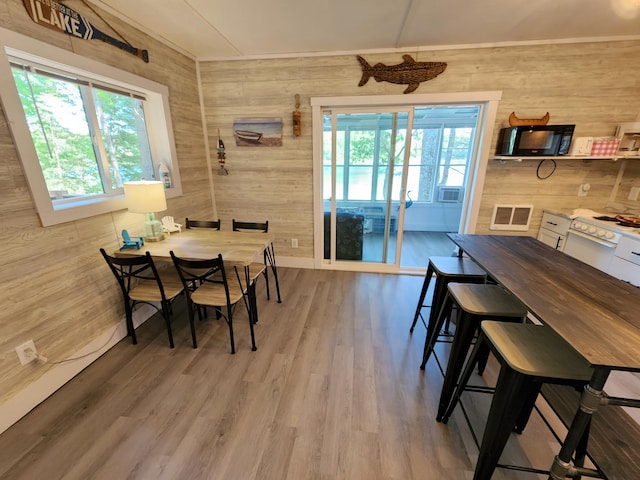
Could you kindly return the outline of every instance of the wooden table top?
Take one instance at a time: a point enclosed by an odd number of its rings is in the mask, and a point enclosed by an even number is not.
[[[263,250],[275,239],[271,234],[259,232],[236,232],[199,228],[192,228],[166,236],[164,240],[157,242],[147,242],[139,249],[118,250],[113,254],[121,256],[139,255],[147,251],[156,259],[170,259],[170,251],[173,251],[176,256],[189,259],[211,259],[222,253],[224,261],[247,265],[254,261],[262,261]]]
[[[554,249],[531,237],[521,236],[449,234],[450,238],[494,279],[521,300],[535,317],[552,328],[581,354],[591,365],[620,370],[640,371],[640,289],[617,279]]]

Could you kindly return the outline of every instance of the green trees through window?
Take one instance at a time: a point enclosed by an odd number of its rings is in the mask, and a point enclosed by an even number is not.
[[[39,71],[18,65],[12,65],[12,72],[50,197],[55,202],[82,197],[119,193],[125,181],[155,178],[144,114],[144,98],[104,86],[92,85],[88,82],[54,73]]]
[[[399,117],[394,146],[391,141],[392,114],[342,113],[337,115],[336,140],[336,199],[342,201],[385,201],[389,175],[394,175],[391,194],[393,201],[399,201],[402,170],[398,165],[403,165],[407,133],[405,120]],[[473,149],[479,108],[475,106],[467,107],[416,107],[411,138],[407,184],[407,189],[413,201],[424,202],[435,202],[438,186],[465,187],[467,171]],[[324,138],[323,151],[325,180],[331,178],[331,149],[332,131],[331,116],[329,112],[324,117]],[[324,198],[331,198],[331,182],[324,181]],[[393,173],[388,165],[392,154],[395,158]]]

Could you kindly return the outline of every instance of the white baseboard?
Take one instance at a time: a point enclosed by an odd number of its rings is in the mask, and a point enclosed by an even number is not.
[[[314,262],[313,258],[289,257],[285,257],[277,254],[276,259],[277,266],[287,267],[291,268],[314,269]]]
[[[84,347],[70,356],[70,361],[55,365],[35,381],[0,405],[0,434],[9,428],[84,369],[126,336],[126,323],[123,318],[117,325],[107,330]],[[142,305],[134,313],[134,323],[135,327],[139,326],[157,311],[149,305]],[[22,368],[31,368],[34,366],[28,365]],[[47,352],[39,352],[45,356]],[[58,361],[52,357],[52,361]]]

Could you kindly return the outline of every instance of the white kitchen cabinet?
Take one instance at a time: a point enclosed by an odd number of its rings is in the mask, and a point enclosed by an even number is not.
[[[616,248],[614,256],[609,267],[609,274],[615,277],[628,282],[636,286],[640,286],[640,234],[637,238],[624,235],[620,240]]]
[[[567,216],[547,211],[544,211],[537,239],[550,246],[558,250],[563,251],[567,233],[568,232],[571,221]]]

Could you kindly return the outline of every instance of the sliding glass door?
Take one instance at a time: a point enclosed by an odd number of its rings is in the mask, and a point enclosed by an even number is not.
[[[472,167],[476,155],[481,105],[438,105],[415,107],[407,183],[407,207],[402,227],[402,249],[400,266],[405,267],[426,267],[429,256],[450,256],[455,247],[445,234],[458,231],[465,206],[465,198],[469,190]]]
[[[358,261],[395,264],[399,256],[397,236],[406,185],[407,161],[412,137],[406,133],[411,130],[412,110],[387,111],[383,110],[360,111],[325,111],[323,115],[323,192],[324,214],[324,258],[331,261]]]
[[[314,184],[314,264],[319,268],[335,268],[348,270],[407,273],[424,271],[431,255],[453,255],[455,247],[446,235],[452,232],[473,232],[477,221],[483,180],[492,136],[485,126],[494,124],[500,92],[479,92],[475,93],[435,94],[409,96],[333,97],[313,98]]]

